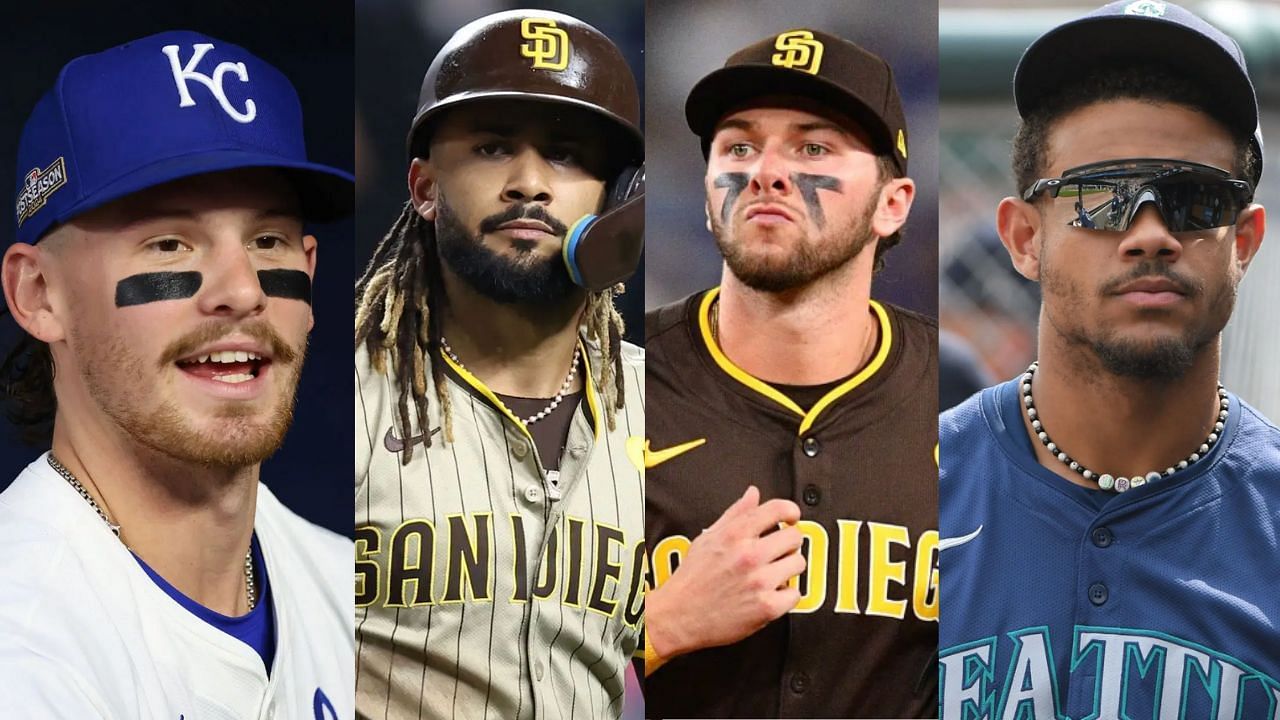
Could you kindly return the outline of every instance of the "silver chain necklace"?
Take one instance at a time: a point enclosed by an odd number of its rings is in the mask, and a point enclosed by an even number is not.
[[[51,451],[47,456],[48,464],[74,488],[77,492],[93,509],[117,538],[121,539],[121,526],[112,522],[99,504],[73,474],[59,462]],[[244,566],[246,585],[246,596],[250,612],[256,607],[257,595],[255,587],[252,554],[252,548],[246,553]]]
[[[1058,460],[1086,479],[1097,483],[1100,489],[1120,493],[1130,489],[1160,480],[1188,467],[1201,459],[1219,439],[1229,415],[1230,403],[1226,389],[1218,383],[1219,411],[1213,429],[1195,451],[1174,466],[1167,467],[1163,472],[1154,471],[1129,477],[1096,473],[1086,468],[1063,451],[1051,440],[1040,419],[1031,394],[1032,380],[1038,367],[1038,361],[1032,363],[1020,379],[1024,409],[1038,439]]]
[[[575,344],[574,354],[569,371],[559,390],[547,406],[537,413],[526,418],[517,417],[520,423],[526,427],[550,415],[561,403],[571,387],[576,374],[580,358],[580,346]],[[451,348],[446,339],[442,335],[440,343],[443,350],[450,360],[461,368],[465,370],[465,366]],[[505,411],[515,416],[513,412],[499,401]]]

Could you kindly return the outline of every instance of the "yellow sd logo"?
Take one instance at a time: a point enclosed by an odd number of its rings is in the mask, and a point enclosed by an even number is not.
[[[805,30],[795,30],[778,34],[775,43],[775,49],[780,51],[772,55],[771,62],[776,66],[794,69],[816,75],[819,71],[824,47],[821,41],[815,39],[812,32]]]
[[[570,47],[568,35],[564,30],[558,28],[555,21],[541,18],[524,18],[521,23],[521,36],[528,41],[520,46],[521,56],[533,59],[532,68],[560,71],[567,67]]]

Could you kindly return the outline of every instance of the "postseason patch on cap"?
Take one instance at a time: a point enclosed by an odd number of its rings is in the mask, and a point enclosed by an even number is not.
[[[779,51],[771,56],[772,65],[797,70],[817,76],[820,71],[824,48],[823,43],[815,37],[813,32],[806,30],[793,30],[778,34],[773,47]]]
[[[1151,17],[1164,17],[1167,11],[1167,4],[1158,0],[1136,0],[1125,7],[1124,14],[1129,15],[1139,15]]]
[[[59,157],[44,169],[34,168],[26,175],[16,201],[16,209],[17,223],[19,227],[36,212],[44,206],[52,193],[65,185],[67,178],[64,157]]]

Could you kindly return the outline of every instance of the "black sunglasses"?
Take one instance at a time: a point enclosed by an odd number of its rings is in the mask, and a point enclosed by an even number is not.
[[[1205,230],[1234,224],[1240,211],[1252,201],[1254,189],[1249,182],[1233,178],[1222,169],[1193,162],[1163,159],[1124,159],[1093,163],[1066,170],[1061,177],[1037,180],[1022,196],[1027,202],[1042,194],[1057,198],[1075,198],[1076,216],[1068,226],[1097,230],[1126,231],[1143,204],[1150,202],[1155,204],[1170,232]]]

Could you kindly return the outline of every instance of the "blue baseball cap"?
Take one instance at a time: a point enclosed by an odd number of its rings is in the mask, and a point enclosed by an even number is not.
[[[1025,118],[1062,85],[1093,66],[1111,67],[1139,62],[1159,64],[1209,90],[1220,100],[1214,112],[1236,138],[1250,137],[1258,156],[1257,174],[1253,179],[1255,186],[1261,174],[1262,146],[1258,103],[1241,48],[1233,38],[1181,6],[1160,0],[1118,0],[1049,30],[1030,45],[1020,59],[1014,77],[1014,97],[1020,116]]]
[[[279,168],[298,191],[304,220],[326,222],[349,215],[354,204],[352,174],[306,160],[301,107],[294,87],[280,71],[240,47],[193,32],[175,31],[153,35],[99,53],[75,58],[62,69],[53,87],[38,101],[24,127],[18,149],[17,190],[15,206],[16,241],[33,245],[52,228],[85,212],[145,189],[190,176],[241,168]]]

